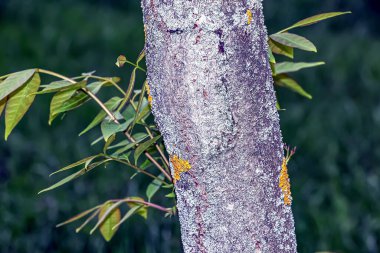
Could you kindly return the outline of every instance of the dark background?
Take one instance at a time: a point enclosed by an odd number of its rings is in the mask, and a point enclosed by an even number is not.
[[[281,112],[281,123],[285,142],[299,149],[289,166],[294,200],[293,209],[295,215],[299,252],[334,251],[338,252],[373,253],[380,252],[380,95],[380,4],[378,0],[331,0],[321,1],[299,0],[274,0],[263,3],[269,32],[275,32],[300,19],[322,12],[352,10],[353,14],[294,31],[309,38],[319,47],[319,54],[296,52],[296,61],[326,61],[327,65],[294,75],[315,98],[309,101],[287,90],[279,90],[279,98],[282,106],[288,110]],[[144,191],[137,185],[147,183],[140,181],[128,181],[131,172],[122,167],[112,166],[97,170],[55,191],[37,196],[39,190],[56,181],[59,177],[48,178],[49,172],[100,150],[99,146],[90,147],[91,141],[97,137],[96,131],[83,137],[75,138],[98,110],[95,104],[90,104],[54,123],[51,128],[47,125],[49,96],[39,96],[35,104],[7,142],[0,141],[0,253],[45,252],[180,252],[180,242],[177,218],[163,218],[161,213],[152,210],[147,222],[137,216],[124,225],[110,243],[105,243],[98,232],[91,237],[84,233],[75,234],[76,224],[57,229],[54,225],[76,213],[111,198],[133,195],[144,196]],[[138,0],[129,1],[123,0],[63,0],[59,1],[39,0],[0,0],[0,75],[32,67],[44,67],[70,76],[97,69],[97,74],[107,76],[115,75],[123,77],[125,87],[129,72],[126,68],[117,69],[113,63],[120,53],[134,60],[144,44],[141,13]],[[4,126],[3,120],[0,127],[2,133]]]

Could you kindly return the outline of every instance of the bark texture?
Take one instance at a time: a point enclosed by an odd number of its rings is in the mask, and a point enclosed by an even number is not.
[[[261,253],[296,252],[293,215],[290,206],[284,204],[284,197],[279,186],[279,179],[283,157],[283,146],[279,123],[279,117],[275,105],[275,96],[267,53],[267,33],[264,24],[261,0],[142,0],[147,39],[146,46],[148,73],[148,81],[153,99],[152,108],[158,126],[163,135],[166,147],[170,155],[186,160],[190,163],[191,167],[189,171],[181,173],[181,178],[176,183],[176,190],[183,245],[185,253],[230,253],[234,252]],[[174,165],[171,170],[174,176]]]

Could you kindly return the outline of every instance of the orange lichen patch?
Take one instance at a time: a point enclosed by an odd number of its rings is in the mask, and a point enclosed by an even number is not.
[[[252,21],[253,17],[253,16],[252,12],[249,8],[246,13],[248,20],[247,19],[247,24],[250,25]]]
[[[147,91],[149,105],[152,105],[153,98],[152,97],[150,94],[150,88],[147,82],[146,83],[146,93]]]
[[[284,204],[287,205],[291,205],[292,202],[291,189],[290,181],[288,173],[287,164],[287,160],[288,159],[284,158],[282,164],[282,168],[280,174],[279,182],[279,186],[281,189],[283,193],[284,197]]]
[[[176,155],[172,155],[171,157],[170,155],[170,160],[173,166],[174,172],[174,179],[173,177],[174,183],[175,183],[180,180],[180,178],[181,174],[190,170],[191,168],[191,167],[190,163],[186,160],[180,158]]]

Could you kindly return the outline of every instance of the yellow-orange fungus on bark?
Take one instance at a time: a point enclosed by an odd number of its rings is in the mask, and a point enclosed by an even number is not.
[[[284,157],[282,164],[282,168],[280,174],[279,182],[279,186],[281,189],[283,193],[284,197],[284,204],[287,205],[291,205],[292,202],[290,181],[288,173],[287,165],[287,161]]]
[[[191,166],[189,162],[180,158],[176,155],[172,155],[171,157],[170,155],[170,160],[173,166],[174,172],[174,178],[173,176],[174,183],[175,183],[180,180],[181,173],[189,171],[191,168]]]
[[[248,9],[246,13],[248,20],[247,21],[248,25],[250,25],[252,21],[253,17],[252,11]]]
[[[151,95],[150,94],[150,88],[147,82],[146,84],[146,90],[147,92],[149,105],[152,105],[152,101],[153,99]]]

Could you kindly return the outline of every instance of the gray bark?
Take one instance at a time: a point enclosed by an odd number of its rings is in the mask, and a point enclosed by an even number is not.
[[[279,116],[275,106],[276,101],[267,53],[267,33],[264,24],[261,0],[142,0],[147,37],[146,44],[146,55],[148,71],[148,81],[153,99],[152,110],[169,154],[189,161],[192,169],[183,173],[175,185],[183,245],[185,253],[224,253],[239,252],[260,253],[296,252],[293,215],[290,206],[284,204],[284,197],[279,185],[279,179],[283,157],[283,146],[279,123]]]

